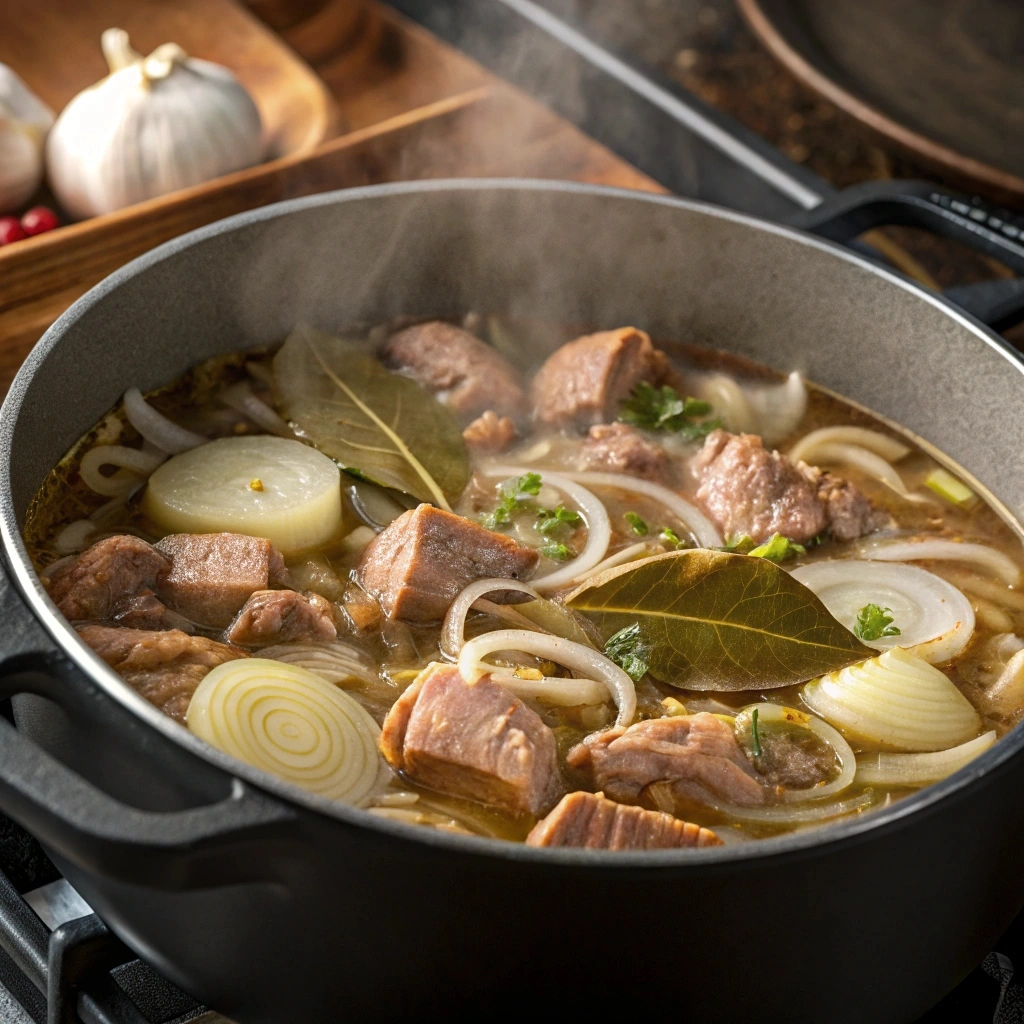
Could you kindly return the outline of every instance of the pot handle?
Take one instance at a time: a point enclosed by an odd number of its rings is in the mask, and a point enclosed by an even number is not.
[[[56,701],[78,727],[125,737],[142,756],[217,779],[216,791],[228,794],[211,803],[170,811],[144,810],[104,793],[0,716],[0,810],[36,836],[49,849],[85,872],[120,882],[181,891],[247,881],[275,881],[286,846],[294,849],[298,810],[213,768],[153,730],[108,696],[60,652],[0,568],[0,621],[4,622],[0,667],[0,698],[30,692]]]
[[[954,239],[998,260],[1024,278],[1024,218],[994,207],[977,198],[970,198],[924,181],[890,180],[861,183],[828,196],[818,205],[791,218],[792,225],[839,243],[848,243],[871,229],[888,225],[905,225],[923,228],[943,237]],[[1004,330],[1024,318],[1024,282],[1018,278],[953,289],[946,295],[970,313],[997,330]]]

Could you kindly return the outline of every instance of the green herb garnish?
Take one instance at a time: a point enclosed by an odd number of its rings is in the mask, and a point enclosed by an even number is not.
[[[764,558],[778,564],[795,555],[806,553],[806,549],[803,545],[799,544],[777,533],[772,535],[769,539],[760,545],[748,551],[749,556]]]
[[[900,635],[901,630],[893,624],[894,620],[890,608],[883,608],[876,604],[870,602],[859,610],[853,632],[861,640],[867,642],[886,637]]]
[[[624,514],[625,519],[632,529],[634,533],[640,536],[646,536],[649,532],[649,528],[647,524],[636,512],[629,511]]]
[[[561,504],[553,509],[538,509],[536,527],[541,533],[550,534],[563,525],[575,528],[581,522],[581,516],[576,512],[566,508]]]
[[[571,558],[573,555],[572,551],[563,543],[548,544],[541,548],[541,554],[548,558],[559,561],[565,561]]]
[[[648,647],[642,640],[639,623],[633,623],[632,625],[622,628],[612,635],[604,645],[603,653],[612,661],[621,667],[634,682],[638,681],[648,672]]]
[[[687,440],[695,440],[705,436],[720,425],[720,421],[701,419],[712,413],[712,407],[705,401],[690,397],[683,399],[675,389],[667,385],[657,388],[646,382],[639,382],[620,406],[619,420],[644,429],[677,433]]]
[[[722,550],[728,552],[741,553],[745,554],[750,552],[755,546],[751,537],[745,533],[741,535],[734,535],[726,539],[726,544]]]
[[[480,523],[488,529],[494,530],[503,525],[507,525],[514,516],[527,510],[532,506],[521,495],[537,496],[542,485],[541,475],[531,472],[503,485],[501,491],[501,500],[494,510],[480,517]]]
[[[759,736],[758,725],[758,709],[755,708],[752,712],[751,717],[751,728],[752,750],[755,758],[762,756],[762,749]]]
[[[686,542],[681,539],[670,527],[664,527],[659,534],[659,538],[662,542],[671,546],[677,549],[686,546]]]

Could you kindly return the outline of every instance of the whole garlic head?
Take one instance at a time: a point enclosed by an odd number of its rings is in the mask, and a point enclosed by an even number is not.
[[[27,201],[39,185],[43,171],[43,148],[46,136],[54,121],[53,112],[32,93],[19,76],[4,64],[0,64],[0,215],[12,213]]]
[[[123,29],[108,29],[100,41],[112,73],[74,98],[60,114],[46,144],[46,163],[50,184],[65,210],[77,219],[106,213],[259,163],[263,152],[262,127],[258,110],[246,90],[226,67],[190,57],[176,44],[163,44],[146,58],[133,50]]]

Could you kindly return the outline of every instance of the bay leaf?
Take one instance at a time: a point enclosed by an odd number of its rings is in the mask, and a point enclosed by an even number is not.
[[[465,444],[456,417],[428,391],[413,380],[385,369],[363,344],[326,334],[301,324],[295,328],[273,360],[274,383],[283,414],[297,425],[299,434],[354,475],[445,508],[464,490],[469,478],[469,462]]]
[[[566,603],[595,622],[605,640],[622,628],[637,622],[652,675],[662,682],[685,689],[725,691],[761,690],[799,683],[873,656],[876,652],[864,645],[831,615],[816,595],[778,566],[765,559],[698,548],[664,554],[609,570],[583,584],[566,598]]]

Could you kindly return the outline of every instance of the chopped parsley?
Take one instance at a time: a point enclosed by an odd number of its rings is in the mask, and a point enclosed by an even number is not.
[[[692,397],[682,398],[675,389],[667,385],[657,388],[646,382],[639,382],[620,406],[619,419],[634,426],[654,431],[667,431],[679,434],[686,440],[696,440],[705,436],[721,424],[717,419],[705,419],[713,411],[709,403]]]
[[[581,521],[581,517],[578,513],[559,504],[555,509],[537,509],[537,516],[536,527],[542,534],[551,534],[563,525],[575,528]]]
[[[480,517],[480,523],[488,529],[494,530],[498,527],[509,523],[513,517],[527,510],[532,506],[524,496],[535,496],[539,493],[542,483],[541,474],[531,472],[502,485],[500,502],[493,511]]]
[[[551,543],[542,547],[540,553],[544,556],[551,559],[559,561],[566,561],[574,556],[572,552],[564,543]]]
[[[727,538],[725,546],[722,550],[727,552],[731,552],[747,554],[754,548],[754,543],[751,537],[746,534],[738,534]]]
[[[621,629],[611,636],[605,644],[603,652],[610,660],[621,667],[634,682],[639,681],[647,672],[649,667],[648,663],[649,649],[642,639],[638,622]]]
[[[901,630],[893,624],[894,619],[890,608],[883,608],[876,604],[870,602],[859,610],[853,632],[861,641],[873,641],[881,638],[900,635]]]
[[[676,549],[682,548],[686,546],[686,542],[679,537],[674,530],[669,527],[664,527],[659,534],[659,539],[665,544]]]
[[[758,717],[759,713],[757,708],[752,710],[751,719],[751,729],[752,751],[755,758],[762,756],[762,749],[759,736],[758,723]]]
[[[777,533],[771,536],[768,540],[748,552],[749,556],[764,558],[776,563],[780,563],[795,555],[806,553],[806,549],[803,545],[799,544]]]
[[[649,529],[648,525],[639,514],[628,510],[623,516],[632,529],[634,533],[640,536],[644,536],[649,533]]]

